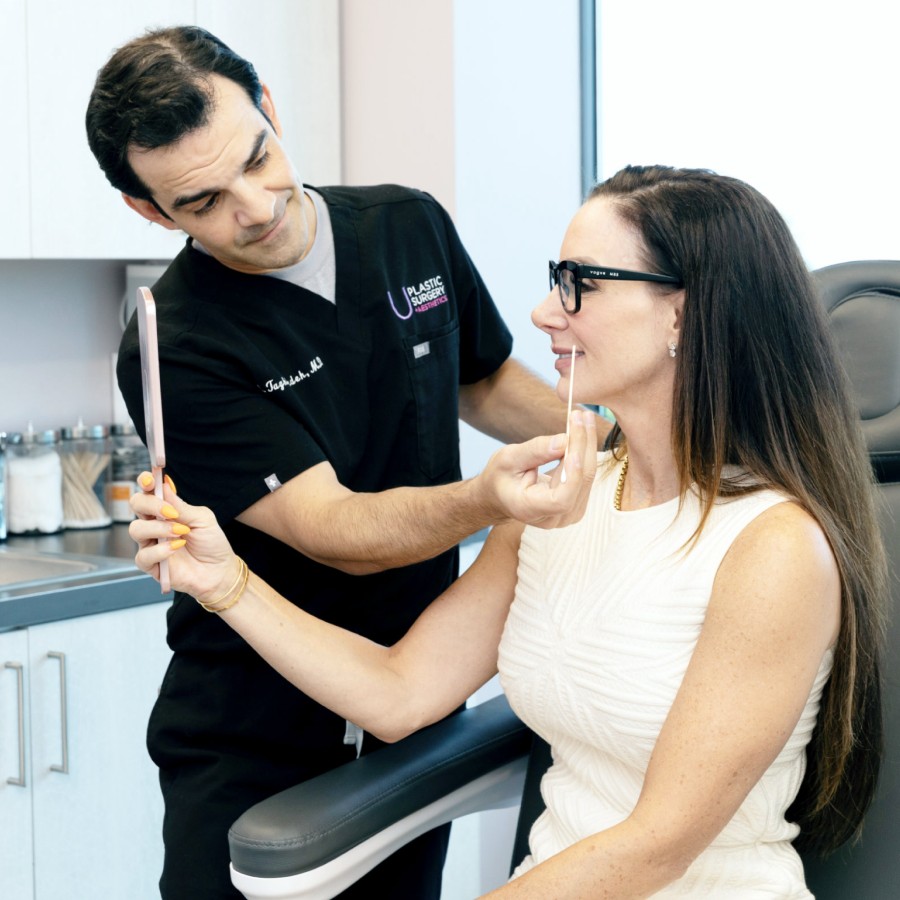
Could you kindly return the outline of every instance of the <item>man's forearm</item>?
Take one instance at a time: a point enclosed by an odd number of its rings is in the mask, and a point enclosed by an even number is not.
[[[492,507],[476,479],[432,487],[402,487],[371,494],[350,492],[340,501],[332,505],[311,551],[317,560],[354,574],[366,574],[416,563],[433,557],[457,544],[470,534],[505,518],[496,506]],[[334,548],[340,548],[339,559],[329,554]]]
[[[364,574],[411,564],[433,557],[483,527],[508,519],[551,528],[577,520],[582,514],[596,462],[596,432],[592,421],[583,421],[580,413],[573,427],[566,461],[567,481],[563,482],[558,471],[552,476],[539,475],[540,467],[562,457],[566,446],[565,435],[543,436],[521,444],[505,446],[493,455],[481,474],[465,481],[430,487],[400,487],[376,493],[355,493],[340,484],[331,466],[324,462],[299,475],[240,514],[238,521],[267,533],[313,559],[352,574]]]

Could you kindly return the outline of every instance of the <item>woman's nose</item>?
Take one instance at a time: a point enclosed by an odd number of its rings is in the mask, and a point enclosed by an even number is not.
[[[552,289],[540,304],[533,309],[531,316],[533,324],[540,329],[548,332],[552,330],[561,330],[568,327],[568,318],[562,307],[557,289]]]

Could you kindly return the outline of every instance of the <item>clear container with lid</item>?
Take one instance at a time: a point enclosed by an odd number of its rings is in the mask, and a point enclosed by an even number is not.
[[[61,432],[60,454],[63,480],[62,489],[63,497],[64,527],[68,529],[96,528],[108,526],[113,522],[105,507],[105,493],[110,463],[110,446],[108,429],[105,425],[85,426],[80,418],[76,426],[63,428]]]
[[[141,472],[150,470],[149,453],[136,432],[132,423],[111,425],[111,456],[110,477],[106,489],[106,507],[114,522],[130,522],[134,517],[129,502],[131,496],[136,490],[136,481]]]
[[[62,530],[63,515],[62,496],[62,468],[58,450],[59,432],[54,430],[36,432],[29,422],[28,430],[8,435],[7,458],[7,529],[10,534],[53,533]]]

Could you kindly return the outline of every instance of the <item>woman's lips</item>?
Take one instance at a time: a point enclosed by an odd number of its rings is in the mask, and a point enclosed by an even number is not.
[[[573,362],[572,349],[565,350],[554,348],[553,352],[557,354],[557,358],[555,362],[555,367],[557,371],[561,372],[568,369]],[[575,350],[574,359],[576,360],[584,356],[583,352]]]

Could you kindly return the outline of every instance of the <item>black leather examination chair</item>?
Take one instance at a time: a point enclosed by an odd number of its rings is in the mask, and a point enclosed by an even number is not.
[[[532,734],[511,711],[503,695],[463,711],[396,744],[384,748],[278,794],[252,807],[234,823],[229,833],[232,882],[250,900],[274,898],[281,900],[327,900],[347,887],[405,843],[436,826],[472,812],[516,806],[520,802]]]
[[[845,847],[827,859],[803,858],[809,887],[818,900],[896,900],[900,895],[900,261],[863,261],[830,266],[815,272],[860,410],[862,425],[879,488],[883,532],[891,570],[891,606],[884,666],[885,753],[876,797],[867,817],[859,843]]]
[[[516,865],[526,852],[528,829],[542,808],[537,784],[549,764],[549,749],[520,723],[500,696],[379,751],[283,792],[252,807],[233,826],[229,834],[233,882],[249,899],[328,900],[400,846],[433,826],[468,813],[522,803],[512,863]],[[895,608],[900,595],[900,261],[866,261],[832,266],[815,272],[857,399],[874,468],[880,484],[884,533],[893,568],[891,585]],[[818,900],[883,900],[900,897],[900,628],[894,615],[889,629],[885,673],[886,753],[877,795],[860,841],[825,860],[804,859],[810,886]]]

